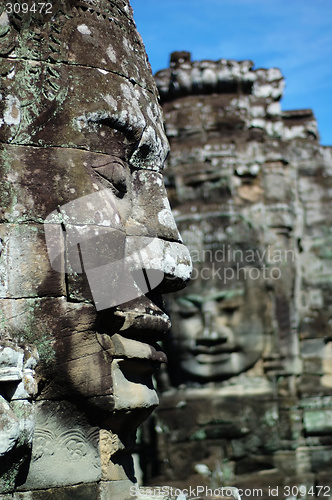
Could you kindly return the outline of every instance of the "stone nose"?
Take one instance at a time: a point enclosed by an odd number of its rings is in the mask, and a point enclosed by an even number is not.
[[[182,240],[176,225],[170,206],[165,188],[162,174],[151,170],[142,170],[133,171],[132,178],[132,208],[131,215],[126,224],[125,229],[127,236],[134,235],[156,237],[169,241],[182,242]]]
[[[202,308],[202,324],[203,326],[201,336],[202,339],[208,339],[216,341],[220,343],[224,343],[229,342],[232,338],[232,330],[228,327],[227,322],[216,321],[216,318],[220,319],[217,312],[211,307],[207,308]]]
[[[125,226],[126,238],[126,244],[128,251],[128,255],[133,255],[140,247],[138,268],[144,269],[151,277],[153,272],[162,273],[163,277],[157,290],[161,293],[172,292],[183,288],[190,279],[192,268],[191,258],[187,247],[183,244],[172,213],[165,188],[162,174],[151,170],[141,170],[133,171],[132,178],[132,212]]]
[[[168,293],[183,289],[190,278],[192,269],[191,258],[187,247],[181,243],[168,241],[158,238],[128,236],[126,240],[126,245],[128,252],[128,259],[134,256],[131,265],[135,277],[135,269],[137,282],[142,290],[145,285],[149,289],[145,293],[155,289],[161,293]],[[143,288],[140,284],[141,280],[143,283]],[[139,272],[143,271],[140,278]]]

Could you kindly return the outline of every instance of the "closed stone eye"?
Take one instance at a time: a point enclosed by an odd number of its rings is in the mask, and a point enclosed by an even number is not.
[[[221,311],[222,313],[230,315],[234,313],[238,310],[238,307],[234,306],[236,307],[225,307],[221,308]]]
[[[191,309],[181,309],[179,312],[180,316],[184,318],[188,318],[193,316],[199,312],[197,308],[193,308]]]

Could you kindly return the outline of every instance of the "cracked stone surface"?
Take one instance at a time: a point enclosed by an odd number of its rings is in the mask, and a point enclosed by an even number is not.
[[[33,384],[33,366],[21,367],[20,363],[0,355],[0,375],[11,383],[22,381],[10,402],[2,395],[3,423],[8,439],[3,441],[4,456],[11,469],[0,489],[0,493],[13,492],[19,498],[42,498],[44,494],[77,495],[81,498],[127,498],[129,488],[135,481],[131,452],[134,446],[137,427],[152,411],[159,401],[151,377],[165,357],[158,344],[169,328],[169,319],[163,310],[161,294],[183,288],[190,277],[191,265],[189,252],[183,244],[171,212],[163,180],[162,169],[169,149],[156,85],[127,0],[108,1],[54,0],[51,12],[6,13],[4,4],[0,6],[0,60],[1,82],[0,111],[0,293],[1,341],[11,341],[14,345],[31,344],[39,351],[40,361],[36,368],[37,392]],[[36,425],[33,439],[27,426],[22,455],[12,452],[20,438],[18,406],[24,395],[33,393]]]

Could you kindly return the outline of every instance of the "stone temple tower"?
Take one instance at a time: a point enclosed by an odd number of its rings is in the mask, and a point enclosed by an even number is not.
[[[189,52],[176,52],[171,55],[170,67],[158,72],[155,77],[165,115],[166,131],[171,147],[166,170],[168,192],[175,217],[184,241],[190,249],[194,267],[193,278],[187,289],[169,301],[173,327],[172,337],[166,346],[169,363],[168,381],[161,377],[162,396],[156,419],[157,431],[153,465],[147,460],[146,473],[151,483],[171,480],[175,484],[235,485],[242,488],[262,488],[264,498],[269,496],[268,487],[279,488],[279,497],[287,496],[287,487],[305,485],[308,491],[317,484],[331,488],[330,470],[332,458],[331,424],[332,406],[332,243],[331,222],[332,148],[320,146],[316,119],[310,109],[283,111],[280,102],[284,89],[284,79],[279,69],[253,69],[253,61],[217,60],[192,61]]]

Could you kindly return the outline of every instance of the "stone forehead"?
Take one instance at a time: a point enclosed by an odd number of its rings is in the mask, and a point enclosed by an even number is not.
[[[164,131],[162,127],[162,114],[155,95],[121,75],[109,71],[78,65],[54,64],[38,61],[13,59],[2,61],[1,67],[3,76],[2,95],[0,99],[4,114],[4,121],[6,125],[20,125],[19,130],[22,135],[23,128],[36,121],[35,127],[39,130],[50,122],[51,118],[60,113],[66,116],[66,123],[58,119],[57,127],[58,133],[62,127],[73,127],[79,131],[102,120],[112,119],[114,128],[127,128],[139,138],[148,125],[158,128],[158,134],[164,136]],[[16,130],[15,137],[15,142],[19,141]],[[30,134],[35,132],[31,129]]]
[[[21,16],[6,13],[0,6],[0,29],[1,33],[0,48],[0,57],[10,59],[20,59],[42,61],[55,64],[79,65],[98,68],[117,73],[146,88],[157,94],[156,87],[153,79],[143,43],[132,18],[132,9],[127,1],[117,0],[111,2],[107,0],[54,0],[50,14],[39,12],[29,12]]]
[[[118,0],[113,2],[93,0],[72,1],[68,0],[54,0],[51,15],[30,12],[18,18],[15,14],[7,14],[0,6],[0,60],[3,86],[0,98],[1,126],[0,135],[3,142],[44,146],[85,147],[87,133],[97,134],[98,126],[106,121],[112,128],[130,133],[138,143],[138,149],[132,157],[133,165],[139,168],[161,168],[168,151],[168,145],[163,128],[161,111],[158,104],[158,94],[142,41],[132,18],[132,11],[128,3]],[[100,140],[97,146],[89,143],[88,147],[97,152],[108,153]]]
[[[21,15],[9,14],[0,5],[0,58],[3,86],[0,98],[1,125],[0,138],[2,142],[20,145],[75,147],[92,150],[99,153],[109,153],[100,137],[95,137],[102,125],[128,134],[136,146],[131,158],[131,164],[138,168],[160,169],[169,148],[162,125],[162,114],[157,101],[157,92],[142,40],[137,32],[129,2],[120,0],[53,0],[51,13],[30,11]],[[93,145],[90,139],[92,135],[100,141]],[[108,135],[103,131],[100,136]]]

